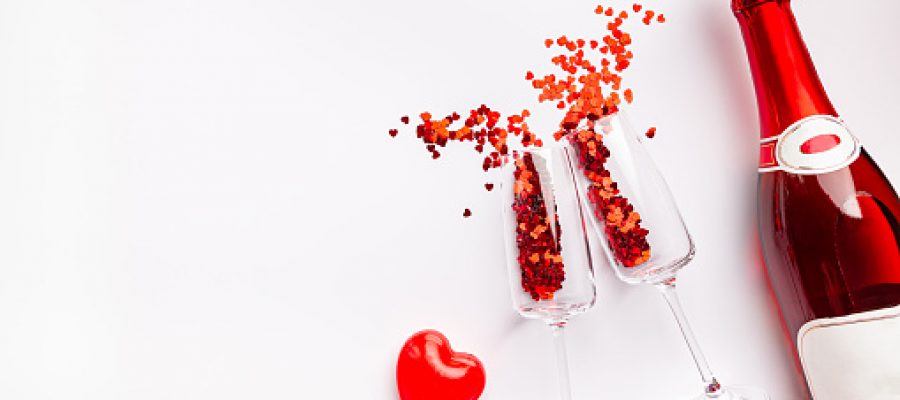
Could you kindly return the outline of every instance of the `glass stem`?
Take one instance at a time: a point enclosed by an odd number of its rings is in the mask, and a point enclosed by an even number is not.
[[[704,383],[704,392],[707,398],[719,398],[723,393],[723,389],[714,376],[702,352],[685,315],[676,292],[675,278],[673,277],[656,285],[663,295],[669,306],[676,320],[686,342],[698,370]]]
[[[556,322],[551,324],[557,359],[560,387],[561,400],[570,400],[572,399],[570,382],[567,355],[564,333],[565,322]]]

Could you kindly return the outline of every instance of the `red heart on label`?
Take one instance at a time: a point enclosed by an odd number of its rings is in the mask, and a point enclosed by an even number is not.
[[[834,134],[823,134],[811,138],[802,143],[800,149],[802,154],[815,154],[824,152],[838,146],[841,142],[840,137]]]
[[[397,365],[397,384],[401,400],[477,400],[482,393],[485,385],[485,373],[482,363],[472,354],[454,352],[450,346],[448,339],[439,332],[432,330],[425,330],[415,334],[406,341],[400,353]]]

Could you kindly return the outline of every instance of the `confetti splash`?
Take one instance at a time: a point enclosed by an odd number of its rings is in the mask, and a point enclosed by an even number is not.
[[[605,33],[599,40],[561,36],[544,40],[544,48],[558,50],[550,60],[557,72],[539,75],[528,69],[523,76],[538,93],[538,103],[550,103],[564,112],[553,138],[558,141],[567,138],[578,152],[581,169],[590,182],[589,196],[598,219],[605,223],[605,231],[618,261],[629,267],[641,264],[650,257],[650,248],[646,238],[649,231],[641,227],[640,215],[625,197],[620,194],[613,178],[604,165],[610,155],[602,140],[603,134],[596,131],[594,122],[617,111],[622,102],[631,103],[634,99],[634,91],[624,85],[623,73],[631,66],[635,54],[629,49],[633,43],[632,35],[624,29],[628,21],[639,17],[644,25],[664,23],[666,16],[634,3],[630,8],[618,10],[608,6],[598,5],[593,12],[605,20]],[[415,133],[434,160],[440,157],[439,149],[451,143],[469,143],[474,151],[482,155],[481,168],[485,171],[500,167],[509,154],[518,159],[518,151],[543,145],[542,139],[531,131],[526,120],[533,114],[527,109],[506,116],[484,104],[465,113],[452,112],[441,118],[436,118],[428,111],[420,113]],[[645,135],[651,139],[657,129],[651,128]],[[403,124],[411,123],[408,115],[400,118]],[[484,184],[486,190],[491,191],[494,185]],[[393,128],[389,133],[393,138],[398,132]],[[471,211],[466,209],[463,216],[470,217]]]

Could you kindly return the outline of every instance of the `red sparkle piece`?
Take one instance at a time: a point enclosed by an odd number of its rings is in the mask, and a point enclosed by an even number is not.
[[[469,208],[465,208],[463,212],[463,217],[467,218],[471,216],[472,214],[471,210]]]
[[[486,190],[488,191],[492,191],[494,187],[494,184],[492,183],[485,183],[484,185]]]
[[[388,132],[391,137],[396,137],[398,133],[398,130],[396,129],[390,129]]]

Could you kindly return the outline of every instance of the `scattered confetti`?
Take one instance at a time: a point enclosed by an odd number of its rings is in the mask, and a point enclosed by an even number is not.
[[[646,237],[649,231],[641,227],[639,214],[625,197],[620,194],[613,178],[604,166],[610,152],[602,143],[602,134],[595,131],[594,122],[617,111],[622,102],[631,103],[634,99],[634,91],[629,88],[623,89],[622,73],[630,67],[635,54],[629,49],[634,40],[624,27],[630,16],[628,9],[619,10],[599,5],[593,11],[607,20],[603,37],[599,41],[580,38],[571,39],[565,35],[544,39],[545,48],[560,50],[549,59],[558,71],[542,75],[529,70],[525,72],[525,79],[538,93],[538,103],[548,102],[565,112],[553,137],[557,140],[568,139],[577,150],[582,171],[590,180],[589,196],[598,218],[606,223],[606,233],[615,250],[616,258],[626,266],[637,266],[649,259],[650,251]],[[532,114],[527,109],[506,116],[484,105],[464,113],[453,112],[442,118],[435,118],[428,111],[420,114],[421,123],[416,126],[416,137],[420,139],[435,159],[441,157],[437,149],[447,146],[449,142],[471,143],[474,151],[483,155],[481,166],[484,172],[502,166],[509,154],[516,158],[516,150],[542,146],[543,142],[529,127],[526,119]],[[646,25],[665,22],[664,15],[634,3],[629,9],[636,14],[643,12],[641,21]],[[533,286],[532,295],[544,296],[543,291],[553,287],[552,280]],[[647,132],[648,138],[655,134],[655,127]],[[494,184],[486,183],[485,188],[490,192]],[[467,208],[464,217],[471,216],[471,211]],[[401,121],[408,124],[408,117],[402,117]]]

